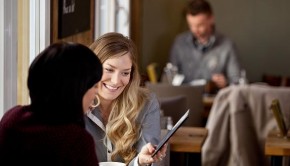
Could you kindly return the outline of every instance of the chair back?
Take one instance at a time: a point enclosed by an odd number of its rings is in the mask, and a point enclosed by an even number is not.
[[[285,126],[289,126],[290,112],[290,87],[277,87],[258,84],[250,84],[246,85],[234,85],[221,89],[216,96],[205,127],[209,130],[208,136],[203,145],[202,150],[202,165],[205,166],[223,165],[227,166],[244,165],[248,166],[265,165],[270,165],[268,159],[265,155],[265,141],[270,131],[277,127],[273,113],[270,109],[279,109],[285,118]],[[275,108],[278,103],[273,106],[273,100],[279,100],[279,108]]]
[[[168,97],[161,97],[159,98],[160,106],[161,110],[163,110],[164,116],[167,117],[172,117],[173,123],[174,124],[181,118],[184,113],[182,110],[186,110],[187,106],[187,100],[186,96],[182,95],[178,96]]]
[[[187,85],[175,86],[168,84],[164,84],[160,83],[154,84],[147,82],[145,85],[150,91],[155,93],[160,101],[165,98],[180,96],[185,96],[186,98],[186,109],[182,108],[175,110],[181,112],[182,115],[186,110],[187,109],[191,109],[190,110],[189,118],[188,118],[183,125],[186,126],[202,126],[202,114],[204,109],[203,104],[203,102],[202,97],[203,99],[204,86],[195,86]]]

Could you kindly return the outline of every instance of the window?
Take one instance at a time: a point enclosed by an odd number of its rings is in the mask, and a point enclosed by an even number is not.
[[[126,36],[129,36],[129,25],[130,27],[129,18],[130,0],[97,0],[96,3],[96,9],[95,20],[96,24],[95,29],[95,38],[97,38],[102,35],[108,32],[117,32],[121,33]]]

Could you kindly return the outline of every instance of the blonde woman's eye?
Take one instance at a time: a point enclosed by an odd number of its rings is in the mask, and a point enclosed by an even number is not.
[[[105,68],[105,71],[108,72],[113,72],[113,69]]]
[[[123,72],[123,74],[121,75],[125,76],[129,76],[130,74],[130,72]]]

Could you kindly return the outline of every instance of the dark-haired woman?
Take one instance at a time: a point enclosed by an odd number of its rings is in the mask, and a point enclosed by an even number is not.
[[[94,146],[94,142],[90,134],[85,129],[83,116],[89,109],[94,99],[97,92],[97,88],[96,83],[102,78],[102,66],[96,55],[90,49],[83,45],[75,43],[56,43],[49,46],[36,57],[30,66],[28,76],[28,87],[31,100],[31,105],[22,106],[18,105],[6,112],[0,122],[0,165],[15,165],[20,163],[22,165],[45,165],[54,166],[58,165],[83,166],[97,166],[98,162]]]

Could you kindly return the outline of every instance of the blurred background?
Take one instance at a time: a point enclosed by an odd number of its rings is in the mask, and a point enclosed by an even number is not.
[[[171,45],[176,35],[181,32],[188,29],[184,18],[183,9],[187,0],[44,0],[40,1],[36,0],[0,0],[0,118],[6,110],[16,104],[24,104],[29,103],[28,91],[26,85],[27,71],[30,63],[38,53],[51,43],[61,40],[78,42],[88,45],[99,36],[107,32],[114,31],[122,33],[132,38],[138,47],[139,53],[140,70],[143,76],[146,77],[146,67],[152,63],[157,63],[157,67],[162,70],[166,63]],[[212,5],[215,17],[217,29],[233,40],[235,42],[239,52],[239,58],[250,82],[260,82],[265,74],[286,77],[290,76],[289,64],[290,60],[290,48],[287,41],[290,36],[290,1],[286,0],[277,1],[273,0],[208,0]],[[77,17],[68,15],[70,14],[83,15],[79,12],[78,7],[87,9],[88,16],[81,16],[81,20],[74,19],[70,20],[78,24],[73,24],[69,22],[64,25],[59,20],[69,20]],[[63,37],[59,34],[61,29],[66,27],[75,28],[69,36]],[[89,27],[81,29],[77,27],[84,22],[89,22]]]

